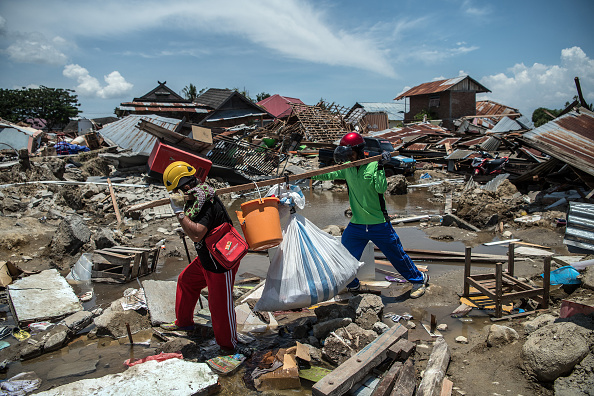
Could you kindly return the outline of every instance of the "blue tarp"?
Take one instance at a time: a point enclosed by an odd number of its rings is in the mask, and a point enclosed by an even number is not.
[[[566,266],[558,268],[550,273],[550,285],[569,284],[581,284],[581,281],[577,278],[580,274],[576,269],[571,266]],[[544,278],[544,274],[540,276]]]

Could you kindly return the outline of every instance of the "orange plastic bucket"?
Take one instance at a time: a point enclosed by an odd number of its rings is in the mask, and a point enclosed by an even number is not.
[[[255,251],[265,250],[279,245],[282,240],[282,233],[278,209],[279,203],[279,199],[275,197],[268,197],[266,198],[253,200],[246,202],[241,205],[241,211],[236,211],[244,236],[250,248]]]

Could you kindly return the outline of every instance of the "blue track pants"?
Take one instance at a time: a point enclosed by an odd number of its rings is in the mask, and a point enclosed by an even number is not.
[[[406,252],[405,252],[398,236],[393,227],[389,222],[373,225],[365,225],[349,223],[342,235],[341,242],[354,257],[360,260],[368,241],[372,241],[382,252],[398,272],[411,283],[422,283],[423,276]],[[346,287],[355,287],[360,281],[356,278]]]

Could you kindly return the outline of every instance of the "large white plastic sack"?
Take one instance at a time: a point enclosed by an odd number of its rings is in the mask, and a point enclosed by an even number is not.
[[[262,295],[254,308],[257,311],[273,311],[295,309],[307,307],[330,299],[344,289],[348,283],[354,279],[358,270],[363,264],[350,254],[340,241],[331,235],[321,230],[303,216],[293,213],[289,222],[283,233],[283,239],[271,261]]]

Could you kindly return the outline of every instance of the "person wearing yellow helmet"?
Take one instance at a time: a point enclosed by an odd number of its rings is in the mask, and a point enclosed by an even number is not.
[[[177,319],[172,323],[160,325],[167,330],[175,330],[190,331],[194,329],[193,314],[202,289],[208,287],[208,299],[212,325],[217,343],[225,355],[233,352],[237,345],[237,329],[232,290],[238,266],[231,270],[225,268],[213,258],[203,242],[207,233],[225,222],[233,223],[213,187],[195,178],[196,170],[192,165],[182,161],[177,161],[170,164],[163,173],[163,182],[170,195],[170,205],[186,235],[193,241],[198,255],[179,275],[177,285],[175,310]]]

